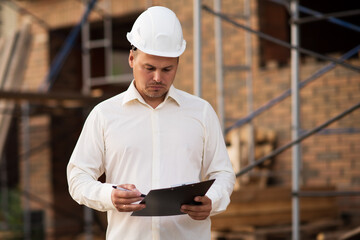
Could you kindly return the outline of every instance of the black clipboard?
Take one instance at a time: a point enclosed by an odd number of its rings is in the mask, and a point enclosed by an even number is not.
[[[215,180],[216,179],[204,181],[196,183],[187,184],[175,187],[151,190],[146,196],[139,204],[146,203],[146,208],[132,213],[131,216],[167,216],[185,214],[180,211],[181,205],[186,204],[200,204],[194,201],[195,196],[204,196]]]

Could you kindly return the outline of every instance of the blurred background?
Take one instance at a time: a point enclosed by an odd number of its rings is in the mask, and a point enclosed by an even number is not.
[[[125,37],[138,15],[150,6],[159,5],[172,9],[177,15],[182,25],[187,48],[181,59],[174,85],[178,88],[197,95],[209,101],[217,112],[222,125],[230,157],[237,176],[237,184],[227,211],[212,218],[213,239],[269,240],[274,239],[360,239],[360,7],[360,1],[311,0],[152,0],[0,0],[0,239],[105,239],[106,215],[78,205],[68,194],[66,178],[66,166],[87,115],[96,104],[127,89],[132,79],[131,70],[128,65],[129,44]]]

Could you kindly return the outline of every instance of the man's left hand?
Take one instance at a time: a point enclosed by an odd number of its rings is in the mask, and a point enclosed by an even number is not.
[[[181,207],[181,211],[184,213],[188,214],[192,219],[197,220],[203,220],[209,217],[210,213],[212,209],[212,201],[206,196],[198,196],[193,199],[197,202],[203,203],[200,205],[182,205]]]

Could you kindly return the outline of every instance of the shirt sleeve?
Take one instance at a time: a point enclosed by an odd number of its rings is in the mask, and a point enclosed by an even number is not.
[[[202,175],[204,179],[216,179],[214,183],[208,191],[206,195],[212,200],[212,210],[211,215],[217,214],[226,210],[227,207],[230,202],[230,198],[235,182],[235,174],[229,158],[224,139],[218,118],[212,107],[208,104],[204,111],[205,133],[205,142]]]
[[[88,116],[73,152],[67,167],[67,177],[69,188],[69,192],[73,199],[80,204],[82,204],[94,209],[101,211],[105,211],[115,209],[111,200],[112,184],[101,183],[98,179],[104,172],[103,162],[105,153],[103,129],[99,113],[94,109]]]

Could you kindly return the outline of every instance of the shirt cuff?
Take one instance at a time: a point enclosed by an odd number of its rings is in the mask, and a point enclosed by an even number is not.
[[[226,210],[226,208],[230,201],[230,199],[226,197],[226,195],[222,196],[224,197],[219,196],[219,195],[215,190],[210,188],[208,192],[207,191],[206,196],[210,198],[212,202],[212,205],[211,216],[218,214]]]
[[[113,190],[114,190],[112,186],[113,186],[113,184],[105,183],[103,185],[101,196],[101,200],[103,203],[106,209],[112,210],[116,210],[116,209],[113,203],[112,204],[111,195]]]

